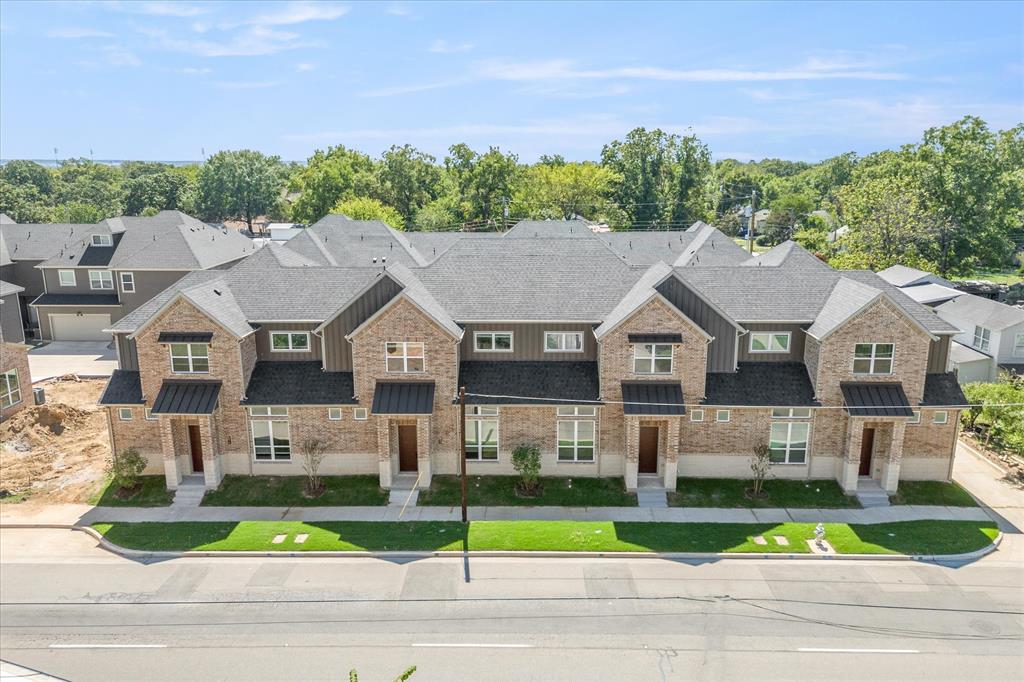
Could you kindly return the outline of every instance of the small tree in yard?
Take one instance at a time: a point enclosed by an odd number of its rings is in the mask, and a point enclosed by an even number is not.
[[[146,466],[146,459],[134,448],[129,448],[119,453],[115,453],[108,467],[108,473],[121,493],[133,492],[139,484],[139,478]]]
[[[312,438],[304,441],[301,446],[302,466],[306,476],[305,487],[306,494],[311,497],[316,497],[323,493],[324,485],[319,473],[320,467],[325,455],[326,445],[319,439]]]
[[[754,447],[754,453],[751,458],[750,462],[750,466],[753,476],[753,486],[749,492],[751,497],[755,499],[760,498],[764,496],[763,487],[764,481],[769,477],[771,464],[769,446],[763,442]]]
[[[517,486],[517,492],[524,496],[536,497],[541,493],[539,477],[541,469],[541,458],[539,448],[534,444],[521,444],[514,449],[512,456],[513,467],[521,478]]]

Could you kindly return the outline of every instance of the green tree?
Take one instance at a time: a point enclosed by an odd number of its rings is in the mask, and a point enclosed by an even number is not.
[[[368,155],[338,145],[325,151],[317,150],[309,159],[305,168],[295,173],[290,180],[290,189],[301,193],[291,208],[292,220],[313,224],[328,213],[340,201],[357,197],[380,197],[375,165]]]
[[[458,222],[457,212],[457,200],[451,195],[447,195],[437,199],[418,210],[415,216],[415,226],[418,231],[443,231],[454,230]]]
[[[567,219],[576,216],[598,219],[606,215],[609,207],[609,196],[614,185],[619,179],[614,171],[593,163],[563,163],[559,164],[537,164],[527,169],[517,189],[514,203],[517,214],[521,213],[526,217],[537,219]]]
[[[670,190],[668,194],[670,210],[670,221],[673,226],[687,226],[695,221],[710,219],[712,215],[712,192],[713,184],[711,154],[707,146],[693,135],[674,138],[673,161],[671,169]]]
[[[401,147],[393,146],[383,154],[379,172],[381,198],[396,209],[406,224],[412,225],[414,215],[424,206],[439,196],[442,170],[436,165],[435,157],[417,150],[408,144]]]
[[[282,166],[278,156],[268,157],[258,152],[249,150],[220,151],[208,159],[199,172],[197,180],[197,207],[204,218],[209,220],[244,219],[251,232],[254,219],[268,212],[278,200],[283,184]]]
[[[673,137],[658,129],[649,131],[644,128],[635,128],[628,133],[623,141],[616,140],[604,146],[601,155],[602,165],[615,172],[619,179],[613,188],[612,197],[624,212],[630,226],[643,228],[663,226],[667,220],[663,189],[669,183],[673,153]]]
[[[460,199],[460,212],[464,221],[481,221],[493,226],[504,224],[506,201],[511,199],[520,173],[517,156],[513,154],[503,154],[498,147],[491,147],[485,154],[479,154],[463,143],[451,146],[444,164]]]
[[[53,209],[48,200],[41,195],[37,187],[32,183],[16,184],[0,177],[0,211],[17,223],[44,223],[52,221]]]
[[[104,164],[98,164],[86,159],[72,159],[62,163],[56,172],[55,201],[58,205],[70,206],[87,205],[92,206],[100,219],[117,216],[123,214],[124,208],[123,176],[119,168]],[[66,220],[59,208],[55,213],[55,219]]]
[[[52,171],[37,163],[26,160],[10,160],[0,168],[0,179],[16,186],[30,185],[34,187],[41,198],[48,199],[53,195],[55,180]]]
[[[399,230],[404,229],[404,219],[395,208],[387,205],[376,199],[365,197],[358,197],[337,202],[330,213],[340,213],[354,220],[379,220]]]
[[[130,215],[139,215],[147,206],[162,210],[180,210],[186,212],[194,210],[196,183],[194,178],[190,178],[189,174],[173,169],[130,177],[125,183],[125,214]]]
[[[775,245],[792,238],[794,233],[806,225],[809,214],[814,208],[814,202],[811,197],[798,194],[786,194],[772,202],[770,213],[762,230],[768,244]]]

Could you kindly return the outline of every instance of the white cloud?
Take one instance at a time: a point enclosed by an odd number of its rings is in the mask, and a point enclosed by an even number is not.
[[[289,2],[280,10],[252,16],[233,24],[225,24],[225,26],[238,25],[270,26],[279,25],[290,25],[314,21],[326,21],[338,19],[350,11],[349,7],[341,4],[324,2],[297,2]]]
[[[117,45],[111,45],[100,48],[107,63],[116,66],[140,66],[142,62],[134,53],[127,49]]]
[[[255,82],[245,81],[227,81],[215,83],[217,87],[227,90],[249,90],[273,88],[281,84],[277,81],[259,81]]]
[[[210,39],[175,38],[162,30],[144,29],[143,33],[155,41],[155,47],[166,50],[180,52],[200,57],[257,56],[274,54],[284,51],[313,45],[313,43],[301,41],[299,34],[292,32],[280,31],[261,26],[251,26],[244,29],[231,32],[230,36],[222,40]]]
[[[456,80],[451,80],[402,86],[398,86],[382,88],[356,93],[358,97],[367,98],[389,97],[393,96],[416,93],[457,86],[472,82],[471,79],[460,79]]]
[[[140,2],[131,1],[125,2],[113,1],[103,3],[103,6],[113,10],[155,16],[160,16],[184,18],[192,17],[204,14],[208,12],[207,8],[194,5],[190,5],[183,2],[158,1]]]
[[[187,75],[204,75],[212,73],[212,69],[204,67],[196,68],[198,67],[186,67],[179,70],[180,73]]]
[[[315,64],[302,62],[295,65],[295,70],[299,72],[307,72],[315,70],[317,68]]]
[[[414,14],[412,8],[408,3],[402,2],[393,2],[387,7],[386,11],[389,15],[404,17],[411,16]]]
[[[429,51],[433,53],[448,54],[464,52],[467,52],[473,49],[474,45],[472,43],[450,44],[445,39],[437,39],[430,46]]]
[[[72,39],[95,38],[108,38],[113,37],[112,33],[91,28],[81,27],[65,27],[51,30],[46,35],[51,38]]]

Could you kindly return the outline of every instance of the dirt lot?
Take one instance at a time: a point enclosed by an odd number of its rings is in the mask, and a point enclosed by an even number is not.
[[[35,385],[45,387],[47,401],[44,405],[25,408],[0,425],[0,490],[15,495],[26,493],[28,502],[86,502],[99,489],[110,454],[110,446],[106,414],[96,404],[105,385],[105,380],[75,380],[70,378],[50,380]]]

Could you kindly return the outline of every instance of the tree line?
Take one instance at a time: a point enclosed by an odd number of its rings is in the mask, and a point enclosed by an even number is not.
[[[598,162],[571,162],[555,154],[526,165],[514,154],[493,146],[482,152],[460,142],[440,159],[409,145],[393,146],[377,158],[341,145],[317,151],[304,163],[288,163],[252,150],[221,151],[197,165],[181,166],[149,162],[126,162],[117,167],[74,158],[50,169],[29,161],[10,161],[0,169],[0,210],[18,222],[92,222],[118,215],[150,215],[160,210],[177,209],[209,221],[245,220],[251,228],[256,217],[310,224],[330,213],[343,213],[354,219],[378,219],[405,230],[498,230],[520,219],[563,219],[577,217],[608,223],[613,229],[682,229],[701,219],[737,236],[746,232],[752,198],[769,213],[756,238],[765,247],[793,238],[839,267],[879,269],[898,262],[950,275],[966,275],[978,269],[1007,268],[1024,242],[1024,124],[993,132],[981,118],[970,117],[925,131],[920,142],[864,156],[850,152],[816,163],[769,159],[755,162],[713,161],[708,146],[696,137],[638,128],[603,146]],[[829,234],[845,225],[838,240]]]

